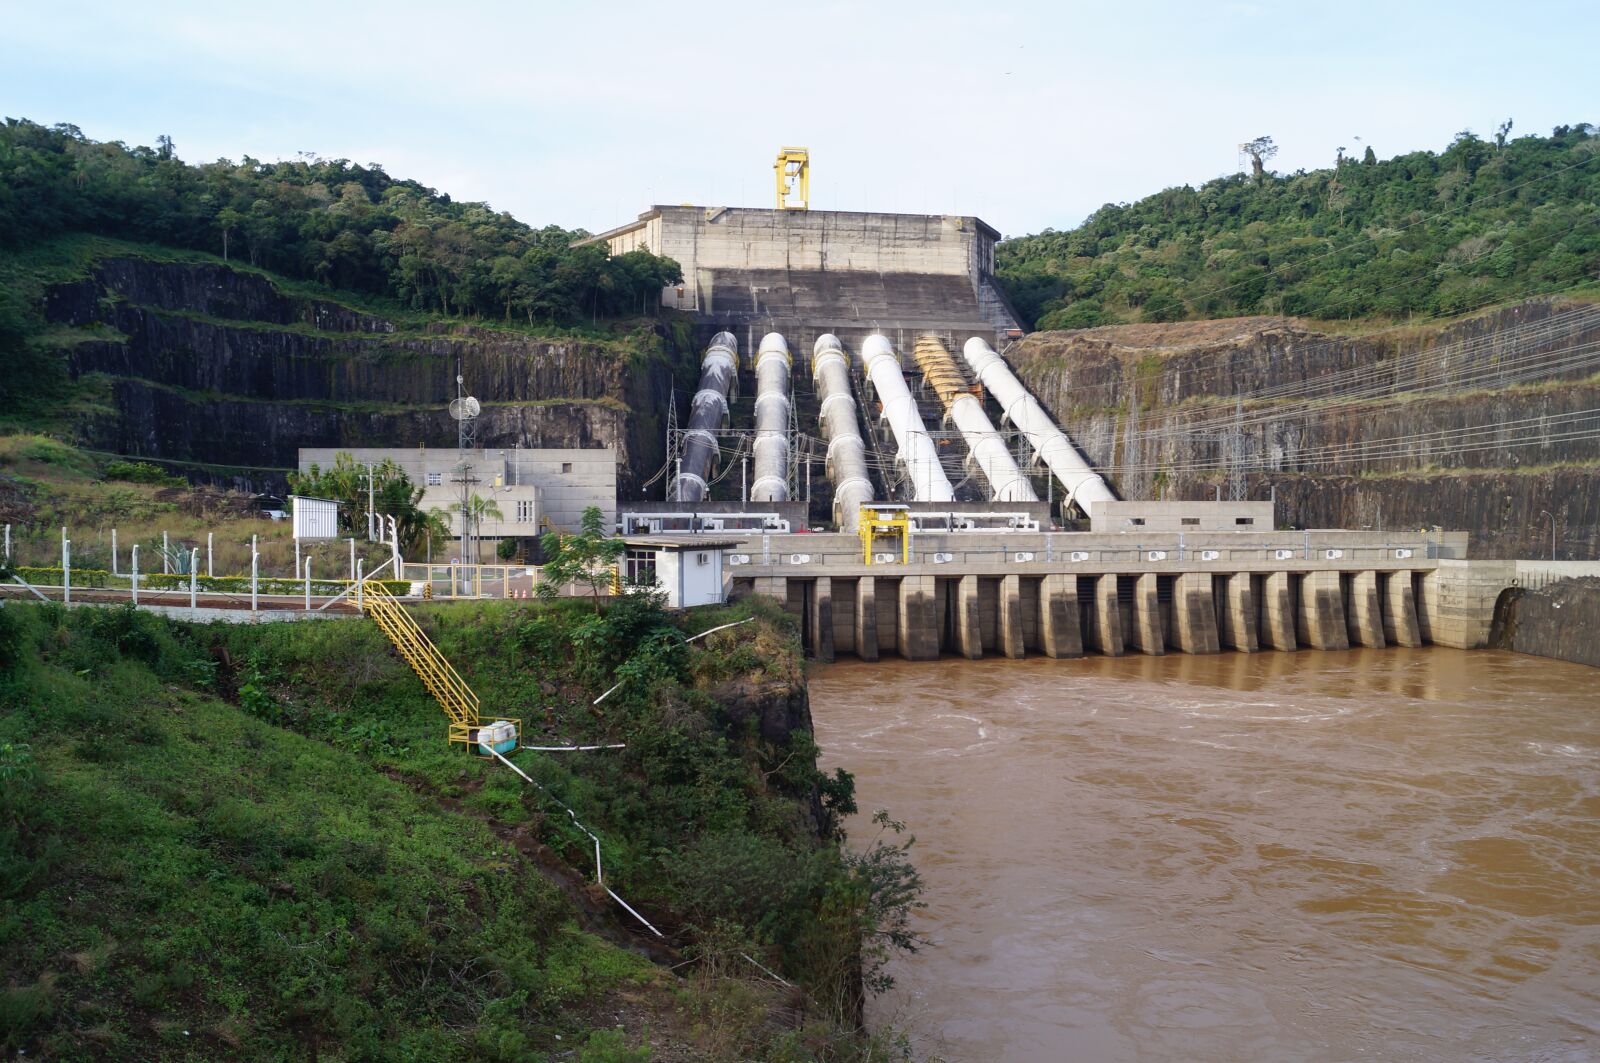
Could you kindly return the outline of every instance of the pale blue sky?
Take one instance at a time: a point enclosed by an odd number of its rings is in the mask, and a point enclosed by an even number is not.
[[[1282,146],[1275,169],[1327,166],[1340,145],[1383,155],[1443,146],[1463,127],[1487,137],[1508,116],[1522,133],[1600,117],[1600,65],[1592,61],[1600,12],[1593,3],[1226,2],[824,3],[449,3],[21,3],[8,4],[0,48],[0,115],[78,124],[91,138],[148,144],[168,132],[185,160],[289,157],[298,151],[375,162],[463,199],[484,200],[529,222],[601,229],[630,218],[652,202],[769,206],[772,158],[783,143],[810,147],[814,208],[977,213],[1010,235],[1077,224],[1093,208],[1236,170],[1236,143],[1266,133]]]

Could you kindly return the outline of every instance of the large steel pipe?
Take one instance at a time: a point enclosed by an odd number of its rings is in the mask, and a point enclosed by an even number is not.
[[[787,476],[789,461],[789,441],[788,434],[790,407],[789,386],[791,363],[790,353],[782,334],[770,333],[762,339],[756,361],[757,395],[755,406],[756,434],[754,445],[754,479],[749,493],[752,502],[780,502],[788,500]]]
[[[1067,491],[1067,500],[1074,501],[1086,514],[1093,503],[1116,500],[1116,496],[1017,378],[1001,357],[981,337],[972,337],[963,346],[963,356],[982,384],[996,399],[1004,412],[1004,420],[1014,425],[1026,435],[1038,456]]]
[[[1031,484],[1019,468],[1006,443],[987,416],[977,396],[973,394],[944,343],[935,337],[923,336],[916,341],[914,355],[926,383],[938,394],[951,420],[960,431],[968,446],[972,458],[988,481],[992,500],[1008,502],[1037,502],[1037,496]]]
[[[879,334],[872,334],[864,341],[862,352],[865,369],[876,390],[897,445],[897,458],[910,479],[914,501],[925,502],[953,501],[953,489],[941,465],[937,448],[922,422],[914,400],[905,383],[899,360],[887,338]]]
[[[856,532],[861,506],[873,500],[873,489],[868,473],[864,442],[859,431],[856,405],[851,393],[848,362],[837,336],[823,334],[814,343],[812,368],[814,384],[821,404],[818,420],[828,444],[826,469],[834,488],[834,518],[840,531]]]
[[[679,470],[674,482],[673,500],[695,502],[704,500],[707,494],[707,477],[719,448],[714,433],[723,426],[728,414],[728,396],[736,371],[737,341],[731,333],[721,332],[714,336],[703,357],[699,389],[693,398]]]

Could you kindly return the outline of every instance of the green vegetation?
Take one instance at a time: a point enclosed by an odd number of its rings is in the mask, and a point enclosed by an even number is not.
[[[553,599],[569,584],[581,584],[589,588],[596,615],[601,613],[600,591],[612,583],[614,570],[626,554],[626,543],[619,538],[607,537],[599,507],[590,506],[584,509],[577,534],[549,532],[542,539],[545,560],[538,592],[542,598]]]
[[[412,307],[448,315],[557,324],[650,311],[662,286],[682,280],[678,263],[642,250],[610,258],[604,245],[572,248],[569,243],[585,234],[550,226],[537,230],[481,203],[459,203],[414,181],[394,179],[379,166],[315,158],[269,163],[249,158],[191,166],[181,161],[165,136],[154,149],[91,141],[70,124],[47,128],[23,119],[7,119],[0,129],[0,247],[21,248],[62,233],[85,232],[215,253],[326,287],[397,298]],[[0,299],[0,350],[27,309]]]
[[[1131,204],[1107,204],[1070,232],[1046,232],[1001,243],[996,259],[1001,282],[1018,311],[1045,330],[1139,321],[1171,321],[1267,313],[1330,319],[1459,314],[1488,304],[1571,287],[1600,277],[1600,136],[1592,125],[1560,126],[1548,135],[1508,139],[1509,122],[1490,142],[1463,131],[1441,154],[1422,150],[1380,162],[1369,148],[1362,160],[1341,156],[1334,168],[1282,175],[1263,169],[1275,149],[1267,137],[1248,144],[1254,177],[1240,174],[1164,191]]]
[[[544,1059],[581,1045],[580,1059],[643,1059],[642,1025],[704,1059],[850,1060],[885,1051],[851,1034],[862,982],[879,986],[885,949],[916,945],[905,924],[919,884],[893,831],[858,855],[840,846],[839,817],[853,809],[850,777],[820,775],[807,732],[763,729],[761,719],[803,693],[793,623],[774,605],[705,610],[675,625],[649,595],[628,595],[596,616],[584,602],[435,606],[422,611],[422,622],[494,711],[523,718],[528,744],[624,742],[626,749],[515,758],[539,785],[445,745],[442,714],[372,625],[356,620],[293,624],[188,626],[129,610],[5,604],[0,619],[0,821],[0,1049],[48,1057]],[[549,875],[592,879],[593,844],[562,807],[601,837],[607,882],[696,960],[682,983],[582,931]],[[814,1018],[794,1029],[770,1017],[789,1002],[749,961],[754,959],[807,988]],[[601,893],[579,896],[591,919],[632,922]],[[686,646],[685,633],[754,615],[754,621]],[[611,1026],[621,1008],[628,1029],[591,1037],[590,1026]],[[593,695],[621,679],[617,691],[596,708]]]
[[[430,535],[445,540],[451,533],[436,513],[421,508],[424,489],[411,481],[400,465],[390,459],[369,465],[357,463],[349,452],[337,452],[333,466],[323,469],[313,462],[305,473],[291,472],[288,476],[290,491],[296,494],[339,502],[339,526],[348,535],[365,534],[371,515],[381,522],[385,517],[394,516],[396,532],[403,550],[416,554]]]

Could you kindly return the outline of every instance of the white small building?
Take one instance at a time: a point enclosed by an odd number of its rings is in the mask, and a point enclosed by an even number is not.
[[[288,499],[292,516],[292,535],[296,540],[316,540],[337,539],[341,535],[338,523],[338,501],[305,496],[291,495]]]
[[[738,544],[739,540],[690,535],[677,537],[654,536],[625,538],[628,548],[623,565],[623,577],[629,582],[654,585],[666,592],[668,608],[687,608],[700,605],[721,604],[727,600],[727,590],[723,575],[724,551]]]

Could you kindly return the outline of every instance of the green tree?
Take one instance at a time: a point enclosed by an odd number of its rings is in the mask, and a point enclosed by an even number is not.
[[[458,516],[465,514],[468,534],[478,538],[484,519],[504,520],[504,514],[493,497],[485,498],[473,492],[464,503],[460,502],[451,504],[450,511]]]
[[[596,614],[600,614],[600,591],[611,584],[615,567],[626,553],[626,543],[619,538],[606,536],[603,515],[599,507],[591,506],[584,510],[577,534],[551,532],[544,535],[542,543],[546,559],[537,589],[541,597],[552,598],[558,595],[561,588],[569,583],[581,583],[590,587]]]

